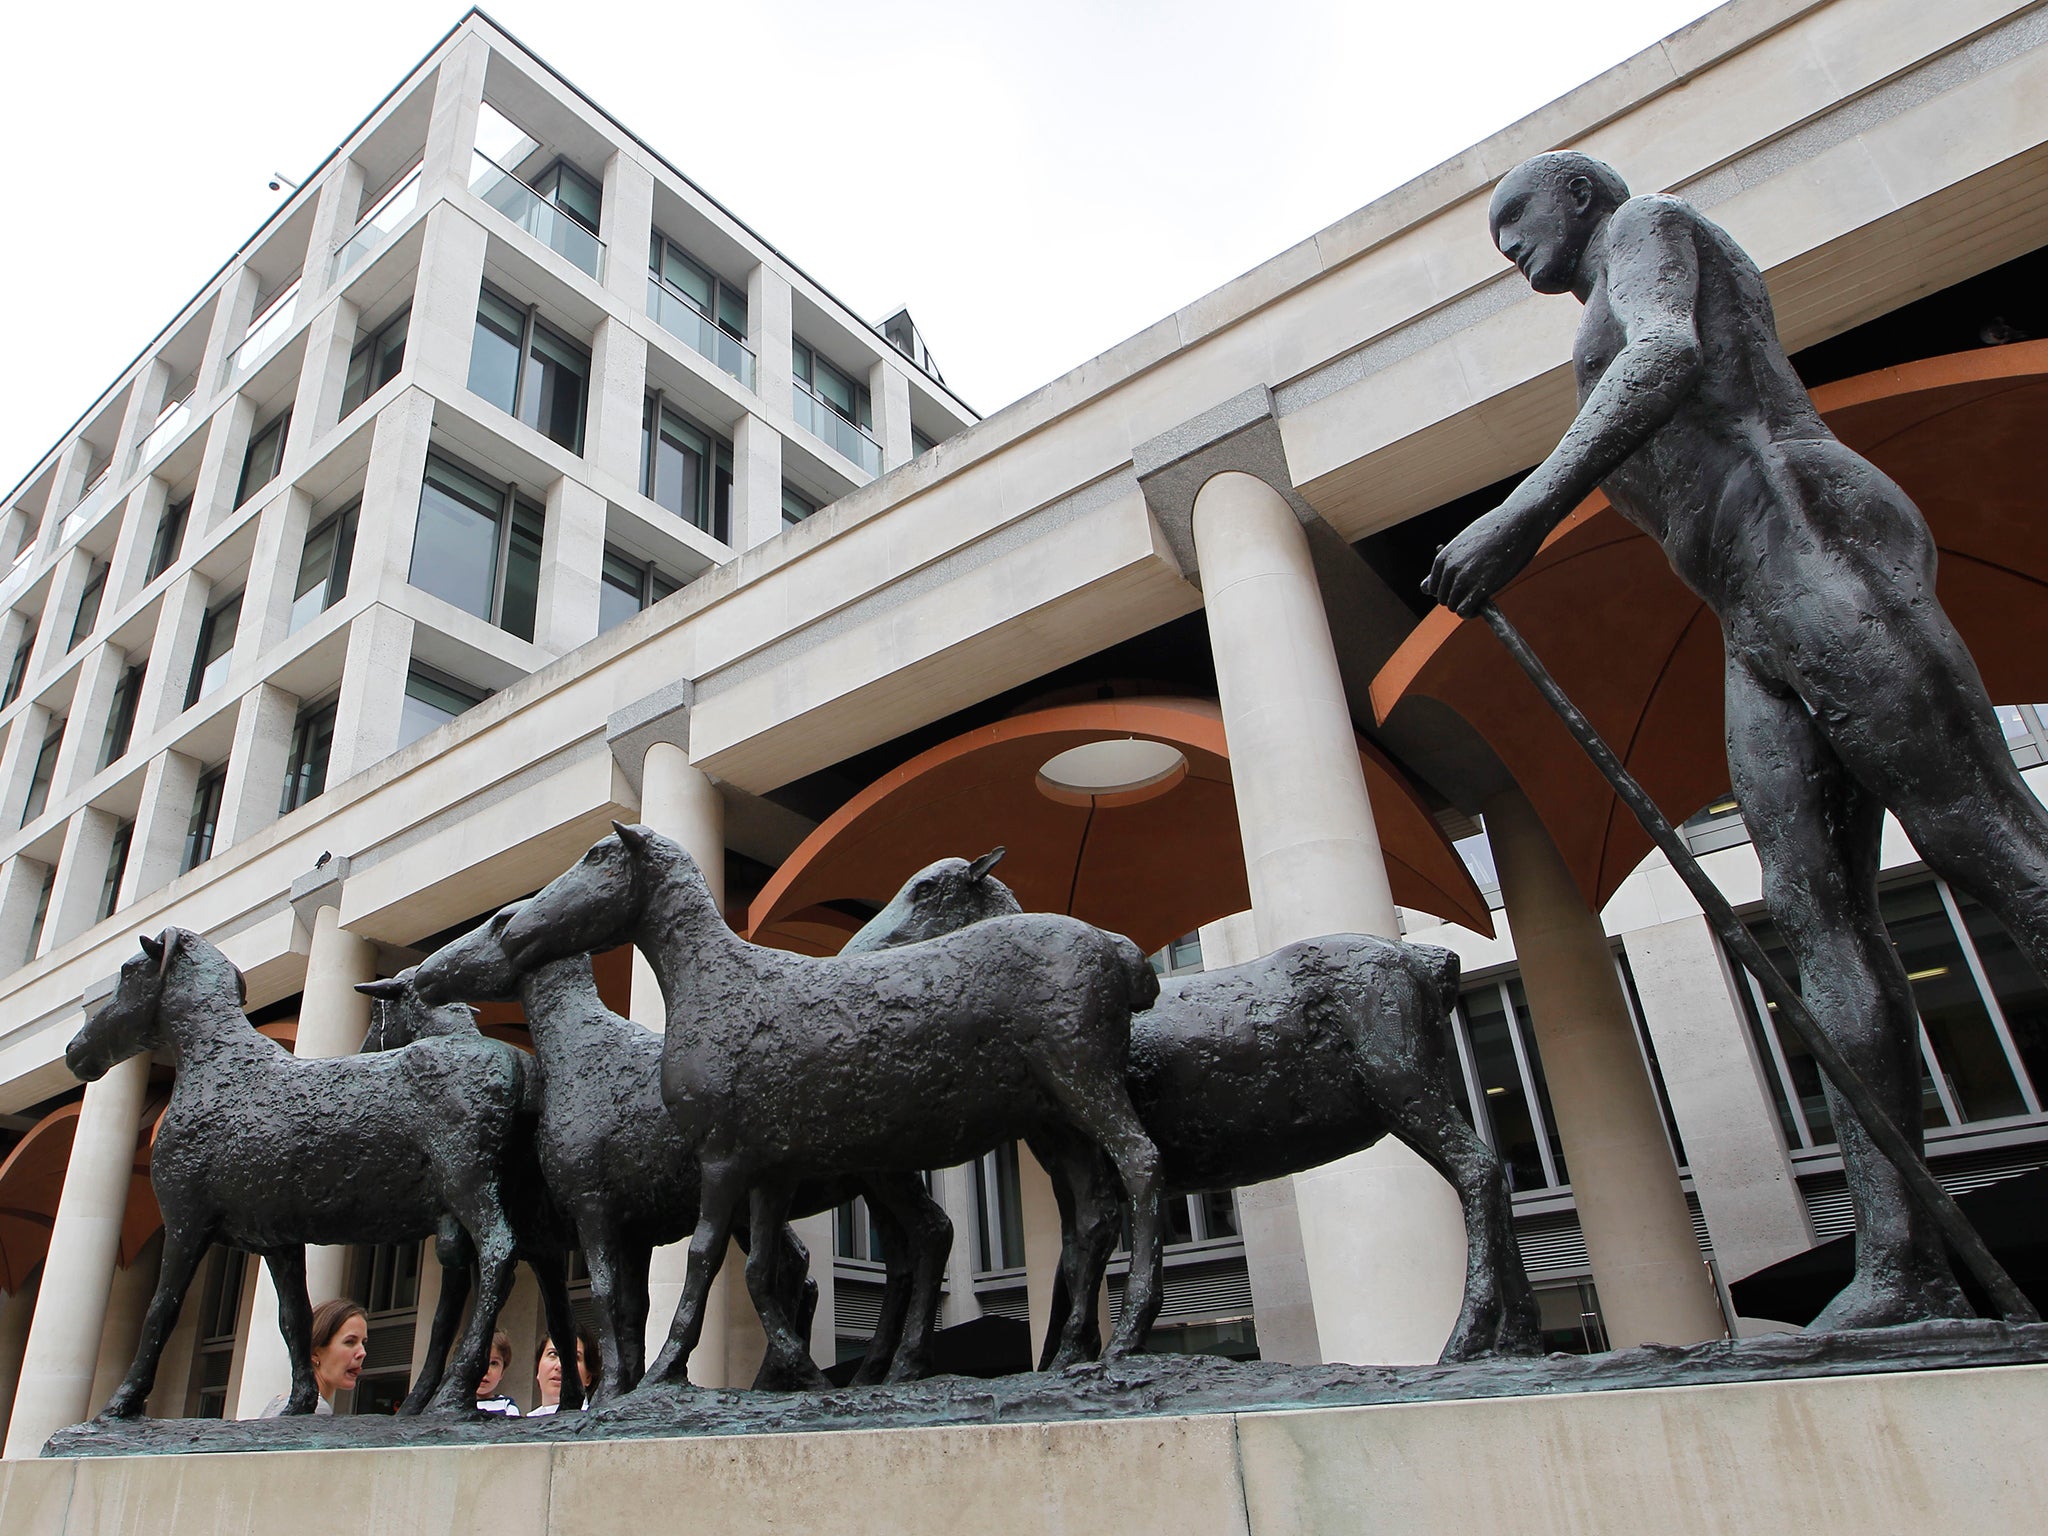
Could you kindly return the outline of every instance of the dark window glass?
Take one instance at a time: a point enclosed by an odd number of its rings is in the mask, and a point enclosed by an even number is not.
[[[567,162],[558,159],[533,186],[545,199],[568,214],[592,234],[598,233],[601,205],[601,187]]]
[[[1930,881],[1884,891],[1880,908],[1893,943],[1906,970],[1926,1035],[1941,1073],[1941,1082],[1927,1081],[1937,1097],[1925,1107],[1929,1125],[1949,1120],[1940,1090],[1955,1107],[1957,1123],[2025,1113],[2026,1106],[1935,884]]]
[[[403,364],[410,310],[401,313],[356,347],[351,355],[340,410],[341,417],[345,419],[368,398],[397,376]]]
[[[604,554],[600,601],[600,632],[607,630],[679,589],[679,584],[666,577],[653,565],[608,548]]]
[[[863,428],[871,427],[871,408],[868,388],[813,351],[807,344],[795,342],[793,352],[795,378],[816,397],[842,418]]]
[[[782,489],[781,509],[784,526],[793,526],[813,516],[818,509],[814,503],[785,484]]]
[[[1512,1021],[1507,1013],[1497,984],[1486,982],[1461,997],[1476,1072],[1484,1099],[1485,1118],[1492,1133],[1489,1139],[1507,1167],[1513,1190],[1546,1188],[1547,1180],[1538,1145],[1538,1135],[1517,1061]]]
[[[581,453],[590,359],[588,352],[541,325],[535,324],[526,361],[518,412],[521,419],[571,452]]]
[[[491,617],[497,573],[497,534],[503,492],[436,456],[428,458],[409,577],[410,583],[488,621]]]
[[[346,595],[359,507],[353,504],[309,532],[302,553],[287,632],[293,634]]]
[[[231,663],[243,594],[238,593],[209,610],[203,621],[186,701],[188,708],[225,683]]]
[[[1952,894],[2015,1046],[2039,1098],[2048,1087],[2048,984],[2030,965],[2002,925],[1979,902],[1958,889]]]
[[[724,540],[730,522],[731,467],[730,450],[713,436],[650,395],[643,410],[642,492],[671,512],[716,537]]]
[[[96,921],[110,917],[117,908],[133,836],[134,824],[132,820],[122,822],[116,829],[112,838],[96,914]]]
[[[486,287],[481,293],[468,377],[468,389],[510,414],[515,410],[527,316],[525,312]]]
[[[33,958],[40,950],[56,875],[56,866],[52,864],[46,867],[39,887],[37,903],[33,915],[27,950],[27,958]]]
[[[140,690],[145,674],[146,662],[132,664],[125,668],[115,688],[98,766],[104,768],[119,760],[128,751],[136,718]]]
[[[336,708],[332,702],[300,712],[295,724],[287,770],[280,806],[280,815],[291,812],[324,792],[334,735]]]
[[[20,824],[25,826],[41,815],[46,808],[54,774],[55,763],[60,749],[66,722],[60,718],[51,724],[39,749]]]
[[[32,618],[27,626],[11,661],[4,692],[0,694],[0,709],[12,703],[20,696],[37,634],[37,621]]]
[[[443,675],[416,665],[408,673],[398,746],[407,746],[481,702],[486,695]]]
[[[160,518],[153,545],[146,579],[153,580],[167,569],[178,555],[192,498],[188,497],[167,505]]]
[[[744,289],[719,279],[672,242],[657,233],[652,236],[650,251],[650,270],[703,314],[731,336],[744,341],[747,333],[747,307]]]
[[[224,792],[225,766],[203,773],[195,792],[193,810],[183,851],[181,873],[192,869],[212,856]]]
[[[288,409],[252,435],[246,451],[235,502],[238,507],[274,479],[281,465],[291,414]]]
[[[1006,1143],[976,1162],[976,1188],[980,1230],[978,1248],[979,1267],[984,1270],[1016,1268],[1025,1262],[1017,1143]]]
[[[67,650],[73,650],[92,633],[101,608],[108,568],[104,561],[94,564],[81,593]]]
[[[523,639],[532,640],[535,630],[545,517],[540,507],[515,497],[507,542],[504,587],[501,596],[499,626]]]

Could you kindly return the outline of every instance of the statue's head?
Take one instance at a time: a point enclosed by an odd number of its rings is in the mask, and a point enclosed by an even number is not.
[[[1588,243],[1606,220],[1630,195],[1627,185],[1611,166],[1577,151],[1557,151],[1531,157],[1507,174],[1496,187],[1489,210],[1489,225],[1496,247],[1520,269],[1534,290],[1549,295],[1573,290]]]

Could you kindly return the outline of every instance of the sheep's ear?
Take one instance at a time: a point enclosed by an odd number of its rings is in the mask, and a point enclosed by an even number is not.
[[[186,931],[174,926],[166,928],[158,940],[157,948],[153,957],[158,960],[158,973],[161,977],[168,969],[171,961],[181,947],[186,936]],[[149,947],[145,939],[145,951]]]
[[[161,938],[152,938],[146,934],[138,935],[140,945],[146,957],[161,966],[165,958],[165,944]]]
[[[403,995],[405,990],[405,982],[401,977],[391,977],[355,984],[355,990],[368,996],[382,1000],[395,1001]]]
[[[612,825],[622,844],[627,850],[637,856],[646,853],[648,846],[648,833],[645,828],[613,821]]]
[[[524,902],[509,904],[502,908],[489,919],[488,930],[493,937],[501,935],[523,908]]]
[[[979,880],[986,876],[1004,856],[1006,852],[1005,846],[999,844],[989,852],[976,859],[970,866],[968,873],[970,879]]]

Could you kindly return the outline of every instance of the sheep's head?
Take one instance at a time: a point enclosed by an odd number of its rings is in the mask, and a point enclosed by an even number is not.
[[[842,947],[842,955],[892,948],[936,937],[987,919],[1020,913],[1023,908],[1009,887],[989,873],[1007,850],[1000,846],[972,861],[956,857],[939,860],[914,875],[875,917]]]

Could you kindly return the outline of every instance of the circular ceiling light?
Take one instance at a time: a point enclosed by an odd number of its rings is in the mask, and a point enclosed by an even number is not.
[[[1036,778],[1039,791],[1056,802],[1083,807],[1111,807],[1139,802],[1170,791],[1187,775],[1188,761],[1181,751],[1168,743],[1132,738],[1092,741],[1061,752],[1042,765]]]

